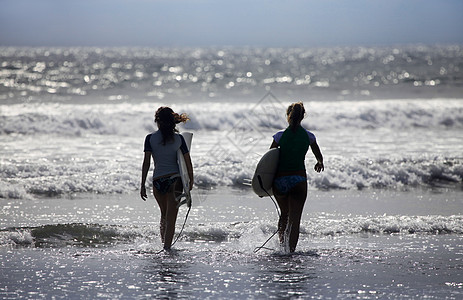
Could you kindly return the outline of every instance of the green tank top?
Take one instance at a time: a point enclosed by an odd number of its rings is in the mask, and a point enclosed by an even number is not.
[[[292,171],[296,171],[305,170],[305,156],[307,152],[310,145],[310,141],[307,132],[303,127],[299,126],[295,133],[288,127],[284,132],[278,143],[280,147],[280,155],[278,167],[278,172]]]

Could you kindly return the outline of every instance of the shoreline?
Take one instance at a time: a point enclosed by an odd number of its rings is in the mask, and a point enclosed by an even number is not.
[[[136,191],[126,194],[91,194],[83,193],[60,197],[43,197],[32,199],[1,199],[3,216],[0,220],[0,228],[38,226],[50,223],[82,223],[93,222],[103,225],[135,223],[140,225],[147,224],[152,224],[160,212],[151,192],[147,201],[143,201]],[[412,216],[447,216],[463,214],[463,191],[454,189],[419,189],[397,190],[372,189],[356,190],[338,190],[324,191],[309,189],[307,199],[304,208],[303,219],[309,219],[324,215],[333,217],[364,216],[372,217],[389,215]],[[221,187],[208,190],[202,189],[192,189],[192,209],[190,218],[194,217],[197,222],[201,222],[201,216],[206,221],[233,221],[259,220],[259,215],[273,219],[277,214],[276,206],[269,197],[260,198],[249,189],[242,189],[234,187]],[[186,209],[183,205],[179,211],[179,217]]]

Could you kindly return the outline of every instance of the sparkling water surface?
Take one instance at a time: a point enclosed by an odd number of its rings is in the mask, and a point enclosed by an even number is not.
[[[233,298],[344,298],[353,299],[402,298],[461,299],[463,286],[462,211],[463,141],[463,53],[460,45],[416,46],[392,47],[356,47],[317,49],[234,48],[200,49],[96,48],[0,48],[0,298],[50,299],[109,298],[113,299],[186,298],[228,299]],[[270,198],[256,198],[248,184],[259,158],[268,149],[274,133],[286,127],[284,113],[288,104],[302,99],[308,111],[303,125],[314,133],[325,157],[325,173],[311,171],[315,162],[309,151],[306,161],[309,189],[297,252],[291,256],[280,249],[276,236],[255,253],[276,230],[278,214]],[[156,129],[152,118],[156,107],[169,104],[175,111],[188,113],[190,121],[178,129],[194,133],[191,154],[195,171],[194,203],[184,229],[172,253],[160,252],[159,211],[152,196],[146,203],[138,197],[144,136]],[[181,207],[176,230],[179,234],[187,210]]]
[[[360,298],[364,299],[413,297],[439,299],[443,297],[458,298],[462,292],[461,276],[463,267],[461,193],[373,193],[311,192],[305,207],[299,244],[296,254],[284,254],[274,237],[262,250],[255,252],[276,229],[277,213],[269,198],[258,199],[251,194],[240,191],[223,190],[199,195],[196,190],[194,196],[195,202],[183,233],[172,252],[162,252],[158,231],[159,213],[152,198],[144,203],[136,194],[129,197],[86,196],[79,199],[48,199],[22,202],[16,207],[4,208],[3,212],[9,214],[14,211],[19,216],[3,223],[17,226],[1,232],[3,238],[16,242],[3,246],[0,252],[3,276],[1,293],[6,298],[158,298],[162,297],[181,298],[201,297],[206,298]],[[177,233],[187,208],[181,208]],[[422,208],[419,212],[405,204],[404,200]],[[372,202],[384,203],[375,208],[374,213]],[[428,215],[430,211],[439,212],[439,216]],[[436,211],[436,206],[442,206],[442,211]]]

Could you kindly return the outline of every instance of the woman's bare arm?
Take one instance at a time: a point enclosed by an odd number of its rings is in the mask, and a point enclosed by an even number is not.
[[[314,169],[317,173],[318,172],[324,171],[323,157],[321,153],[321,151],[317,143],[315,141],[311,146],[312,151],[317,161],[316,166],[315,164]]]
[[[144,152],[144,158],[142,166],[142,178],[140,190],[140,195],[143,200],[146,201],[147,197],[146,189],[145,185],[147,176],[150,166],[151,156],[151,152]]]

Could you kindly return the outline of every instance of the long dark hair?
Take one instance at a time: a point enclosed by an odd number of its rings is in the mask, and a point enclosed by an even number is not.
[[[175,113],[171,108],[167,107],[159,107],[155,114],[155,122],[157,123],[158,127],[162,134],[163,139],[162,142],[164,146],[168,141],[173,141],[174,137],[174,133],[179,131],[176,128],[176,124],[189,120],[188,116],[184,113],[180,114]]]
[[[295,132],[299,126],[305,115],[305,109],[302,102],[292,103],[287,109],[287,113],[286,111],[288,122],[292,131]]]

